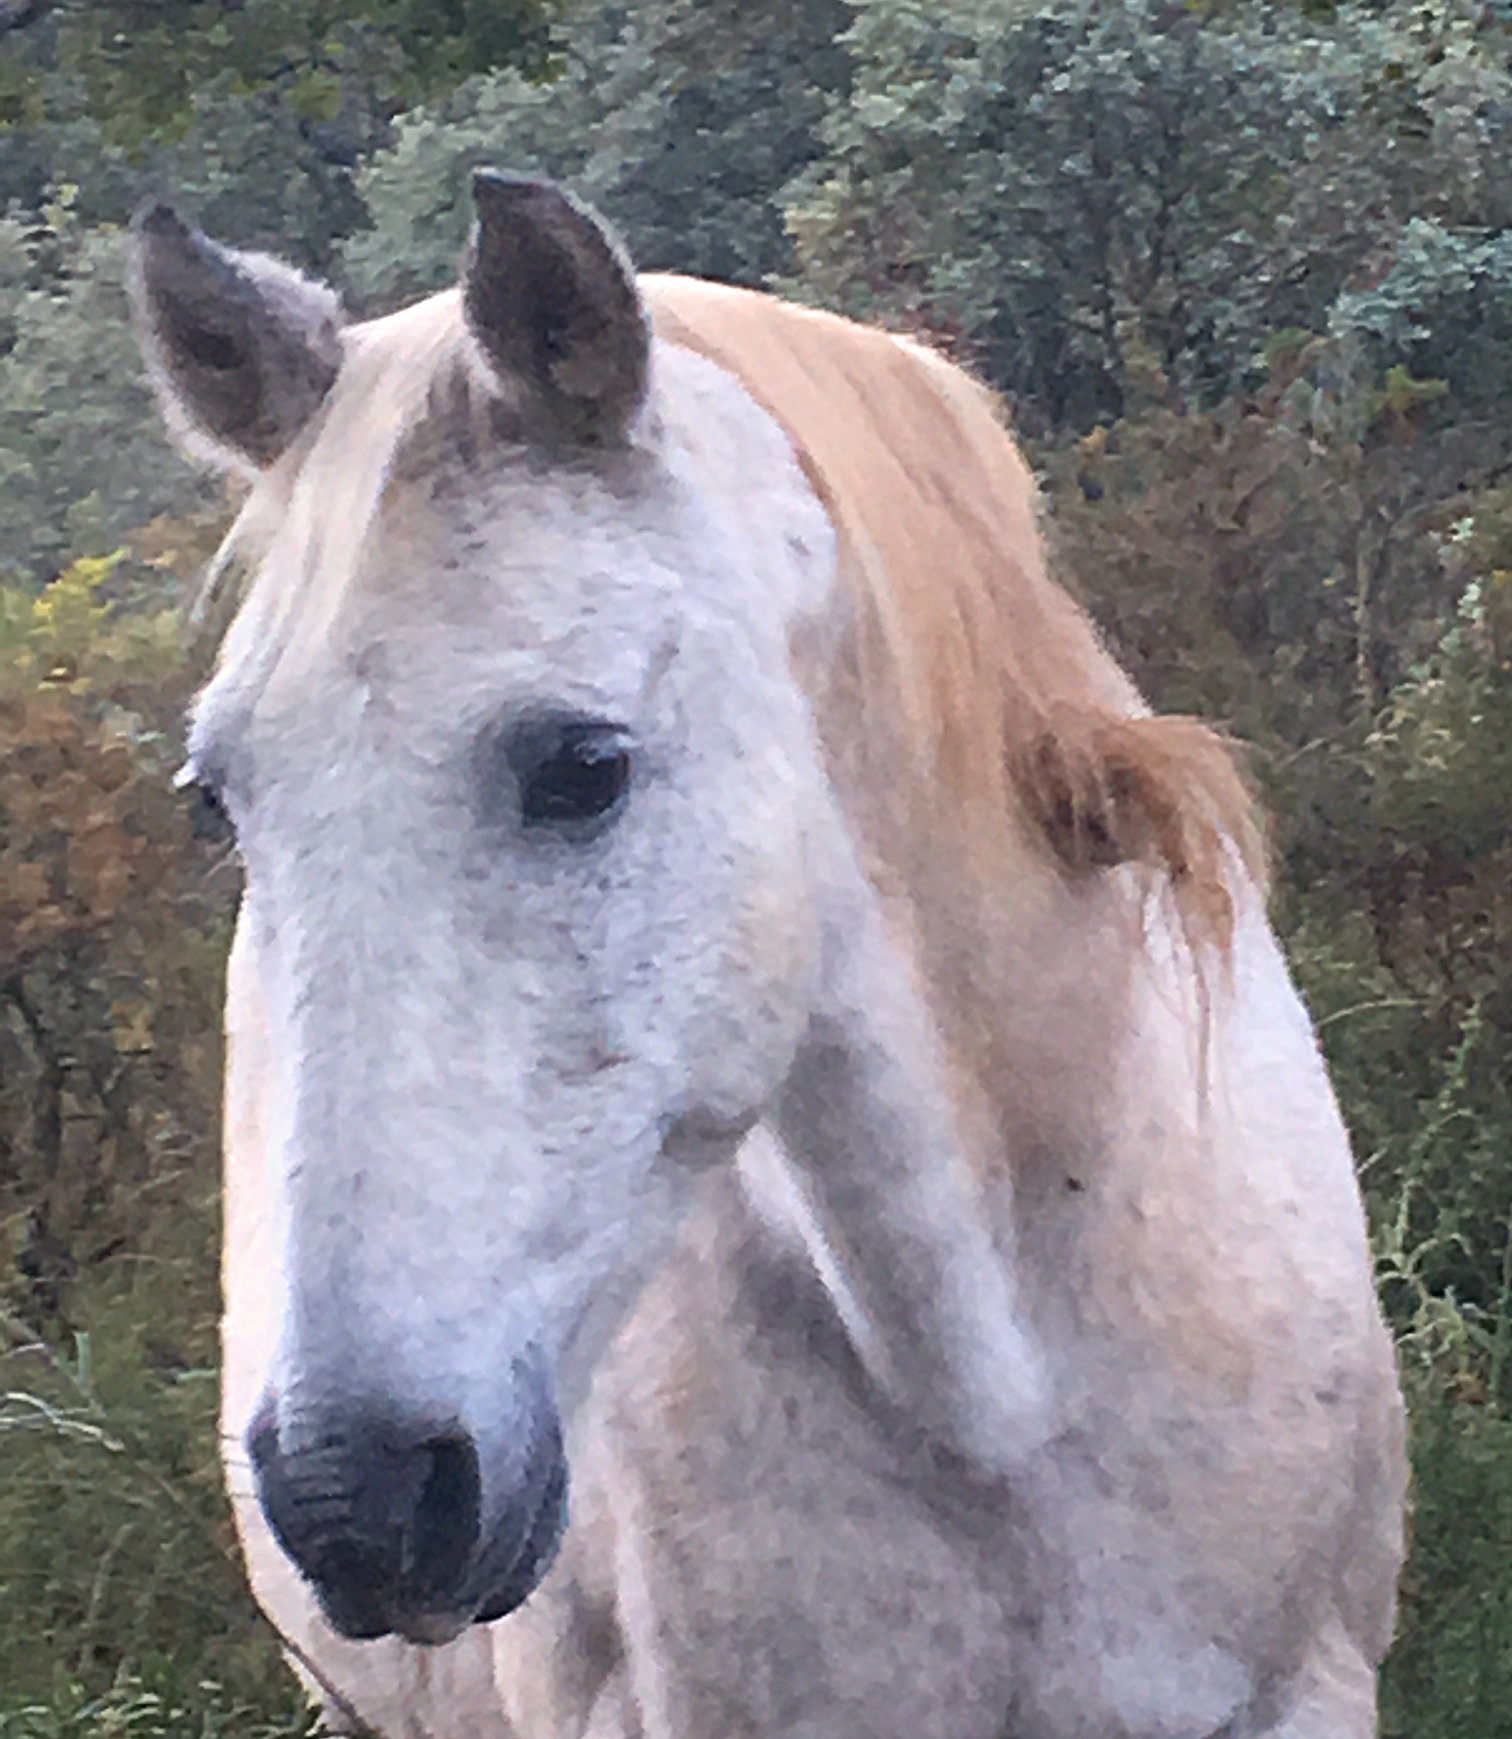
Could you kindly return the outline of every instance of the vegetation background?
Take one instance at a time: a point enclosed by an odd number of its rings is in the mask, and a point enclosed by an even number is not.
[[[1318,1021],[1356,1141],[1380,1273],[1413,1407],[1418,1507],[1398,1645],[1385,1674],[1384,1732],[1402,1739],[1512,1736],[1512,4],[1483,0],[562,0],[0,0],[0,1737],[293,1735],[307,1720],[241,1584],[219,1486],[215,1433],[217,996],[237,870],[171,792],[182,704],[202,671],[177,613],[226,518],[226,502],[166,449],[138,369],[122,296],[122,226],[141,197],[168,190],[226,240],[273,249],[337,280],[353,309],[375,309],[450,279],[463,237],[471,164],[538,166],[568,178],[619,223],[641,262],[766,285],[929,335],[998,386],[1046,482],[1061,567],[1158,705],[1215,717],[1247,742],[1276,819],[1277,916]]]

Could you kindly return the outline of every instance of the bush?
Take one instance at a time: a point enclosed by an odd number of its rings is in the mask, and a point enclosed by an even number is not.
[[[48,221],[0,220],[0,580],[45,581],[76,556],[104,557],[134,527],[158,514],[208,506],[207,485],[164,443],[131,330],[124,287],[124,237],[117,231],[84,229],[60,206]]]
[[[1361,273],[1374,275],[1408,217],[1506,226],[1512,114],[1502,32],[1481,9],[1455,3],[1334,11],[1324,23],[1306,9],[1253,3],[1205,9],[1150,1],[1036,0],[992,7],[872,0],[848,34],[856,74],[823,123],[828,150],[792,191],[798,292],[869,316],[911,320],[960,336],[1032,431],[1075,430],[1132,413],[1152,388],[1212,404],[1249,378],[1267,335],[1292,326],[1319,330],[1335,297]]]
[[[1415,1479],[1414,1551],[1403,1581],[1399,1637],[1381,1680],[1381,1739],[1512,1739],[1512,1591],[1506,1571],[1512,1556],[1512,1419],[1487,1408],[1445,1398],[1436,1388],[1414,1387],[1412,1448]]]
[[[231,888],[225,866],[205,862],[170,783],[179,716],[191,679],[176,610],[126,609],[108,600],[165,576],[123,554],[77,562],[41,593],[0,588],[0,1369],[0,1731],[151,1732],[147,1711],[158,1707],[165,1732],[186,1730],[168,1703],[209,1677],[227,1688],[204,1706],[227,1711],[246,1697],[294,1709],[275,1646],[244,1588],[224,1506],[217,1451],[218,1009]],[[137,1684],[120,1678],[128,1667],[151,1676]]]
[[[836,39],[852,13],[845,0],[773,0],[737,7],[728,0],[658,0],[653,6],[598,5],[579,14],[561,40],[564,74],[549,86],[506,72],[471,82],[442,102],[399,118],[392,147],[376,154],[358,181],[374,226],[346,244],[346,275],[359,298],[383,305],[452,282],[471,219],[468,177],[477,165],[546,172],[565,179],[612,218],[643,268],[676,270],[758,285],[790,266],[791,253],[778,194],[821,150],[817,128],[827,94],[846,88],[850,57]]]

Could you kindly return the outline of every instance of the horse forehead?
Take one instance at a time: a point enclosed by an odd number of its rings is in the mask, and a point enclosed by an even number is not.
[[[706,606],[785,629],[793,618],[822,612],[831,600],[836,573],[834,527],[804,474],[789,435],[726,370],[691,352],[660,341],[655,348],[654,384],[633,454],[601,474],[568,466],[555,473],[514,476],[490,517],[494,553],[548,609],[581,607],[630,614],[659,594],[670,605]]]
[[[570,656],[575,646],[612,636],[655,637],[659,625],[676,607],[687,567],[687,533],[656,483],[617,488],[612,481],[571,473],[542,476],[520,466],[482,484],[463,474],[397,502],[350,608],[348,638],[409,631],[482,656],[537,651]],[[344,656],[338,644],[328,655]]]
[[[636,683],[647,665],[659,666],[686,628],[714,623],[736,628],[785,661],[788,631],[796,619],[823,613],[831,599],[836,577],[835,536],[828,515],[806,481],[786,432],[723,370],[688,352],[661,345],[656,384],[637,449],[602,466],[509,464],[481,479],[465,465],[413,481],[401,498],[354,619],[376,641],[391,642],[419,624],[446,656],[480,669],[513,663],[522,679],[543,662],[570,676]]]
[[[228,640],[219,674],[195,709],[206,737],[233,736],[256,715],[313,714],[355,695],[447,693],[460,699],[468,684],[528,688],[553,676],[600,689],[605,699],[642,693],[649,672],[661,672],[687,632],[715,623],[761,645],[760,667],[786,665],[789,629],[799,620],[826,615],[837,585],[836,537],[827,513],[802,472],[788,435],[726,371],[690,352],[659,342],[654,387],[636,450],[620,468],[517,461],[477,469],[454,458],[395,478],[389,502],[343,597],[288,683],[279,649],[289,622],[258,608],[257,588]]]
[[[660,341],[655,346],[657,398],[662,409],[669,468],[686,479],[741,553],[743,574],[765,608],[782,621],[825,612],[831,603],[836,579],[837,538],[833,525],[802,469],[791,436],[726,369],[685,349]]]

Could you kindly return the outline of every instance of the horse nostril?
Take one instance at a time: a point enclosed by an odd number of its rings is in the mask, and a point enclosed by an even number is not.
[[[336,1399],[321,1407],[294,1409],[283,1419],[272,1395],[261,1404],[246,1434],[262,1511],[277,1541],[315,1592],[326,1617],[341,1634],[356,1641],[396,1633],[415,1643],[446,1643],[471,1621],[490,1621],[512,1611],[531,1595],[550,1568],[563,1533],[568,1472],[558,1416],[549,1396],[525,1392],[514,1432],[478,1443],[457,1421],[397,1411],[391,1403]]]
[[[272,1406],[263,1407],[247,1436],[264,1513],[281,1545],[314,1586],[332,1623],[349,1638],[373,1637],[464,1608],[469,1571],[478,1542],[481,1522],[481,1475],[473,1440],[460,1430],[432,1436],[361,1408],[300,1419],[290,1435],[280,1434]]]
[[[424,1442],[413,1452],[418,1469],[423,1463],[423,1476],[410,1527],[411,1556],[405,1579],[422,1592],[451,1590],[460,1580],[477,1541],[480,1517],[481,1484],[477,1454],[470,1437],[448,1436]]]

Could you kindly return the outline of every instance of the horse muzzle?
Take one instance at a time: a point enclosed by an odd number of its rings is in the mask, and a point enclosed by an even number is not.
[[[350,1639],[365,1640],[395,1633],[416,1644],[445,1644],[471,1624],[505,1617],[527,1599],[550,1569],[565,1526],[567,1467],[558,1418],[548,1403],[534,1410],[528,1429],[500,1455],[489,1455],[464,1428],[402,1417],[386,1407],[352,1403],[280,1419],[277,1402],[266,1398],[248,1430],[247,1441],[263,1512],[279,1544],[310,1584],[333,1628]],[[504,1477],[487,1473],[495,1463],[508,1471]]]

